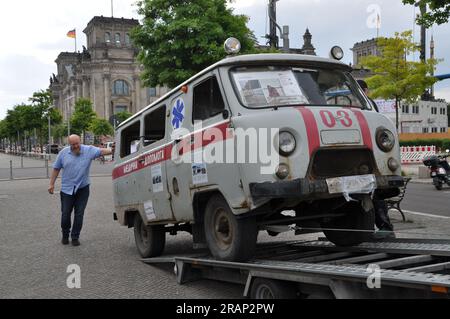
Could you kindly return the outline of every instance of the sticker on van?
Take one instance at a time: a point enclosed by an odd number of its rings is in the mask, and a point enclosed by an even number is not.
[[[146,201],[148,202],[144,202],[144,209],[147,219],[148,220],[152,220],[156,219],[156,216],[154,210],[152,201]]]
[[[185,106],[184,101],[180,98],[176,100],[172,109],[171,116],[171,120],[172,126],[174,129],[178,129],[182,126],[185,116]]]
[[[204,184],[208,182],[208,179],[206,165],[205,163],[195,163],[193,164],[192,165],[192,176],[193,184],[196,185],[200,184]]]
[[[161,192],[163,191],[162,174],[161,164],[158,164],[151,167],[152,184],[152,188],[154,193]]]

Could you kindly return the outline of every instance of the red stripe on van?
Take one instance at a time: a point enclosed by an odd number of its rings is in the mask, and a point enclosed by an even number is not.
[[[312,111],[304,107],[298,107],[297,110],[299,110],[302,115],[305,125],[307,133],[308,141],[309,151],[310,157],[320,146],[320,141],[318,128],[316,120]]]
[[[113,180],[118,178],[129,174],[144,168],[148,166],[154,165],[162,162],[170,158],[172,150],[172,144],[169,144],[155,151],[145,154],[141,155],[140,157],[115,168],[112,173]]]
[[[216,126],[205,128],[204,130],[190,134],[180,141],[177,146],[179,149],[178,154],[180,156],[204,147],[210,144],[233,138],[233,134],[228,130],[230,122],[224,122]],[[170,143],[157,150],[144,154],[133,160],[117,167],[113,169],[112,176],[113,180],[140,170],[146,167],[163,162],[172,158],[173,143]],[[215,137],[212,139],[204,140],[204,134],[209,131]],[[218,135],[214,135],[212,129],[217,130]],[[201,143],[196,144],[195,139],[200,139]],[[191,144],[191,138],[194,134],[194,141]]]
[[[363,138],[363,142],[368,148],[372,150],[373,148],[372,139],[370,131],[367,120],[362,112],[353,108],[351,110],[355,115],[357,119],[360,126],[361,133]]]

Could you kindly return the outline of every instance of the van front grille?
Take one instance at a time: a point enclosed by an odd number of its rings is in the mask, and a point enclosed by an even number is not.
[[[324,178],[359,175],[372,174],[376,173],[377,169],[373,156],[373,153],[368,149],[322,149],[317,151],[313,157],[312,164],[310,167],[310,176],[314,178]]]

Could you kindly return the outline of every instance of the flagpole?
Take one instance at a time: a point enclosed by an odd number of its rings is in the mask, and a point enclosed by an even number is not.
[[[379,14],[377,14],[377,39],[379,38],[379,34],[381,23],[381,19]]]
[[[74,37],[75,41],[75,54],[77,51],[77,44],[76,31],[76,27],[75,30],[75,39]]]
[[[114,15],[113,12],[114,14],[113,5],[113,0],[111,0],[111,17],[115,16]]]

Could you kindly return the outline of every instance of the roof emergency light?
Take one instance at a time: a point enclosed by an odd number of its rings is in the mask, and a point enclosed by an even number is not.
[[[231,37],[232,38],[229,38],[225,41],[224,46],[225,52],[230,55],[234,55],[239,53],[241,48],[241,44],[239,40],[235,38]]]
[[[343,49],[341,47],[337,46],[333,46],[330,51],[330,56],[332,59],[339,60],[343,59],[344,55]]]

